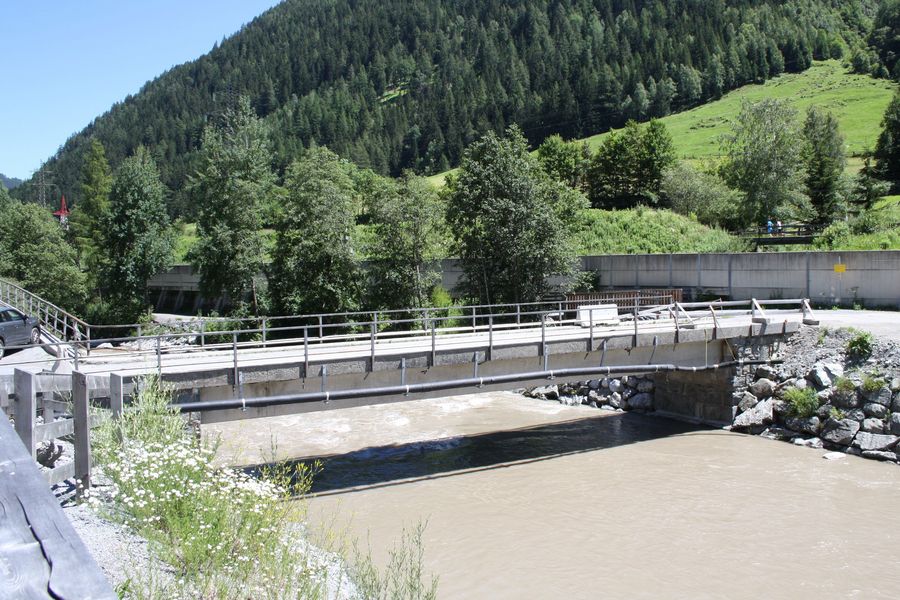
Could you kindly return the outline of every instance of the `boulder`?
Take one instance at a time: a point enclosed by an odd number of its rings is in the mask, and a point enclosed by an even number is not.
[[[741,397],[737,405],[740,412],[744,412],[751,409],[757,405],[760,401],[754,395],[748,392],[744,392]]]
[[[884,422],[881,418],[868,418],[863,421],[861,427],[861,431],[874,434],[884,434]]]
[[[894,393],[900,392],[900,377],[893,377],[889,385],[891,391]]]
[[[600,394],[595,390],[589,390],[587,396],[589,402],[595,402],[599,404],[602,400]]]
[[[556,384],[533,388],[531,391],[531,396],[535,398],[551,400],[558,400],[560,396],[558,386]]]
[[[757,379],[761,379],[778,380],[777,372],[775,368],[769,365],[760,365],[756,370],[755,375]]]
[[[884,451],[863,451],[862,456],[866,458],[884,461],[897,461],[898,459],[896,452]]]
[[[891,406],[893,412],[900,412],[900,392],[898,392],[893,398]]]
[[[834,406],[830,404],[824,404],[817,409],[816,414],[822,421],[826,420],[830,417],[831,413],[834,408]]]
[[[807,433],[811,435],[818,435],[821,425],[820,419],[816,416],[812,416],[808,418],[792,417],[787,418],[785,422],[786,426],[791,429],[803,433]]]
[[[806,438],[798,437],[793,439],[792,443],[795,445],[817,449],[821,449],[823,446],[822,440],[818,437]]]
[[[640,382],[637,386],[637,390],[643,393],[652,392],[655,386],[654,382],[649,380],[645,380]]]
[[[774,393],[776,386],[775,382],[769,379],[762,378],[756,381],[749,388],[750,392],[759,399],[763,400],[772,396]]]
[[[890,389],[886,385],[875,391],[864,394],[869,403],[875,403],[880,404],[886,407],[890,406],[892,402]]]
[[[863,405],[863,411],[867,417],[872,417],[882,419],[889,413],[888,408],[880,403],[870,402]]]
[[[890,433],[894,435],[900,435],[900,412],[896,412],[891,414],[890,421]]]
[[[830,461],[841,460],[845,458],[846,454],[839,452],[829,452],[825,454],[824,453],[823,458]]]
[[[619,380],[622,385],[625,386],[633,385],[635,378],[636,377],[632,376],[625,375],[621,377],[620,376]]]
[[[831,386],[832,380],[828,372],[822,363],[816,363],[807,375],[807,379],[814,383],[819,388],[826,388]]]
[[[767,428],[759,434],[761,437],[777,441],[791,441],[801,436],[797,433],[788,429],[776,426],[772,426]]]
[[[788,384],[784,386],[785,388],[790,387],[794,387],[800,390],[804,390],[809,386],[808,381],[804,378],[798,378],[792,380]]]
[[[792,405],[788,402],[784,400],[773,400],[773,410],[776,415],[782,418],[789,416],[792,410]]]
[[[623,408],[624,404],[621,394],[617,392],[613,392],[608,398],[609,405],[616,409]]]
[[[751,409],[737,416],[734,421],[733,428],[749,428],[767,425],[773,422],[774,418],[774,402],[770,399],[760,402]]]
[[[653,399],[651,395],[646,393],[637,393],[628,399],[627,404],[629,408],[641,410],[653,410]]]
[[[899,438],[893,435],[887,435],[875,434],[864,432],[858,432],[853,442],[853,446],[858,448],[863,451],[877,450],[878,451],[888,450],[894,447],[897,443]]]
[[[825,441],[849,447],[860,428],[860,424],[854,420],[845,418],[840,420],[829,418],[824,425],[821,438]]]
[[[853,409],[845,411],[845,417],[860,423],[866,418],[865,412],[860,409]]]
[[[600,381],[598,380],[592,380],[588,382],[588,386],[590,390],[598,390],[601,388]]]
[[[610,382],[609,378],[603,378],[601,381],[601,387],[605,389],[609,389],[609,382]]]
[[[635,390],[632,389],[628,387],[624,387],[622,391],[621,392],[623,399],[627,400],[636,393]]]
[[[822,390],[817,393],[817,399],[820,405],[825,404],[829,402],[832,396],[832,392],[830,388]]]
[[[621,392],[623,386],[621,382],[617,379],[610,379],[608,383],[608,387],[611,392]]]
[[[850,392],[843,392],[838,390],[834,390],[831,395],[830,402],[836,406],[843,409],[850,409],[857,408],[860,404],[858,396],[855,390]]]
[[[837,362],[828,362],[822,363],[823,367],[829,375],[832,380],[839,378],[844,376],[844,370],[843,365]]]

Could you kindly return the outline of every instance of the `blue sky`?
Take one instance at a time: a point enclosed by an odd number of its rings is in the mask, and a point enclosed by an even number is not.
[[[200,56],[268,8],[277,4],[277,0],[1,0],[0,5],[0,174],[26,179],[71,136],[118,101],[138,91],[144,83],[172,67]]]

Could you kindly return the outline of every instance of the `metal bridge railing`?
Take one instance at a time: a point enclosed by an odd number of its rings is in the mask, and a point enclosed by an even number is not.
[[[594,346],[596,330],[602,335],[634,335],[636,344],[638,335],[673,328],[677,331],[704,325],[717,329],[723,317],[749,314],[754,322],[768,322],[786,309],[803,314],[804,322],[815,323],[808,301],[803,299],[754,301],[677,302],[652,307],[626,306],[617,307],[614,323],[605,318],[601,320],[581,303],[563,302],[473,307],[491,310],[460,315],[437,316],[433,311],[426,317],[384,319],[377,313],[342,313],[346,315],[372,314],[372,319],[330,324],[316,319],[313,323],[240,328],[212,332],[190,331],[149,335],[113,337],[90,340],[96,346],[106,347],[100,354],[109,371],[132,373],[155,371],[162,374],[166,366],[188,367],[193,371],[221,369],[224,364],[234,371],[234,381],[239,381],[240,364],[265,359],[269,351],[278,351],[277,360],[302,363],[308,373],[310,364],[351,358],[370,357],[374,366],[376,356],[397,356],[411,353],[427,355],[429,364],[434,364],[437,353],[463,347],[486,352],[489,357],[495,347],[539,342],[542,355],[546,356],[549,343],[578,336]],[[84,342],[61,341],[43,344],[54,348],[57,356],[72,350],[75,371],[85,359],[79,350]],[[55,358],[19,362],[19,365],[51,363]],[[320,358],[325,345],[329,359]]]
[[[0,279],[0,301],[29,315],[37,317],[41,323],[42,331],[46,332],[58,339],[80,343],[86,350],[90,348],[91,340],[91,325],[68,312],[21,287],[11,282]]]

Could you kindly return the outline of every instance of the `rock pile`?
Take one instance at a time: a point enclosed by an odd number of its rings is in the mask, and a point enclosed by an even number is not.
[[[900,351],[894,343],[879,341],[872,359],[854,360],[845,353],[847,339],[855,332],[803,330],[784,350],[785,362],[778,368],[764,366],[757,368],[745,389],[734,397],[735,414],[732,429],[818,448],[822,447],[879,460],[900,462]]]
[[[539,399],[552,400],[571,406],[585,405],[606,410],[617,411],[633,410],[648,411],[654,410],[654,383],[652,377],[636,376],[623,376],[618,378],[608,378],[558,385],[554,384],[532,388],[523,392],[526,396]]]

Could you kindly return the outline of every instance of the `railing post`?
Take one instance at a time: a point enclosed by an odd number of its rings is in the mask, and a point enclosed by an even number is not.
[[[124,392],[123,379],[122,375],[115,373],[111,373],[109,377],[110,395],[110,406],[112,419],[117,420],[122,416],[124,408]]]
[[[33,440],[35,413],[35,374],[15,368],[14,373],[14,387],[16,396],[15,417],[15,430],[34,461],[36,457],[36,451]]]
[[[200,343],[201,347],[205,347],[205,319],[201,318],[200,321]]]
[[[267,319],[263,317],[261,322],[262,338],[262,347],[265,348],[267,341]]]
[[[436,341],[435,320],[431,318],[431,345],[430,366],[434,366],[436,362]]]
[[[541,356],[545,355],[546,345],[546,315],[542,313],[540,317],[541,319]]]
[[[86,375],[75,370],[72,374],[72,387],[74,406],[73,410],[74,424],[74,450],[75,478],[81,481],[82,486],[77,492],[81,494],[90,487],[90,473],[91,459],[90,436],[89,409],[88,392]]]
[[[158,334],[156,337],[156,344],[157,366],[158,374],[161,380],[162,375],[161,352],[161,336]]]
[[[304,326],[303,330],[304,338],[304,378],[308,377],[309,367],[309,347],[308,326]]]
[[[519,325],[521,324],[521,306],[517,302],[516,307],[516,324]]]
[[[376,323],[373,321],[370,325],[370,372],[374,372],[375,368],[375,358],[376,336]]]
[[[233,358],[234,384],[236,390],[239,383],[238,356],[237,347],[237,332],[232,332]]]
[[[488,360],[492,360],[493,346],[493,314],[489,314],[489,335],[488,354],[486,358]]]
[[[473,305],[472,310],[472,328],[474,334],[477,331],[476,318],[476,309]]]
[[[324,336],[323,329],[323,318],[320,314],[318,317],[319,329],[319,343],[322,343],[322,340]]]
[[[588,307],[589,319],[589,343],[588,352],[593,352],[594,350],[593,345],[594,347],[593,314],[594,311],[592,307]]]

